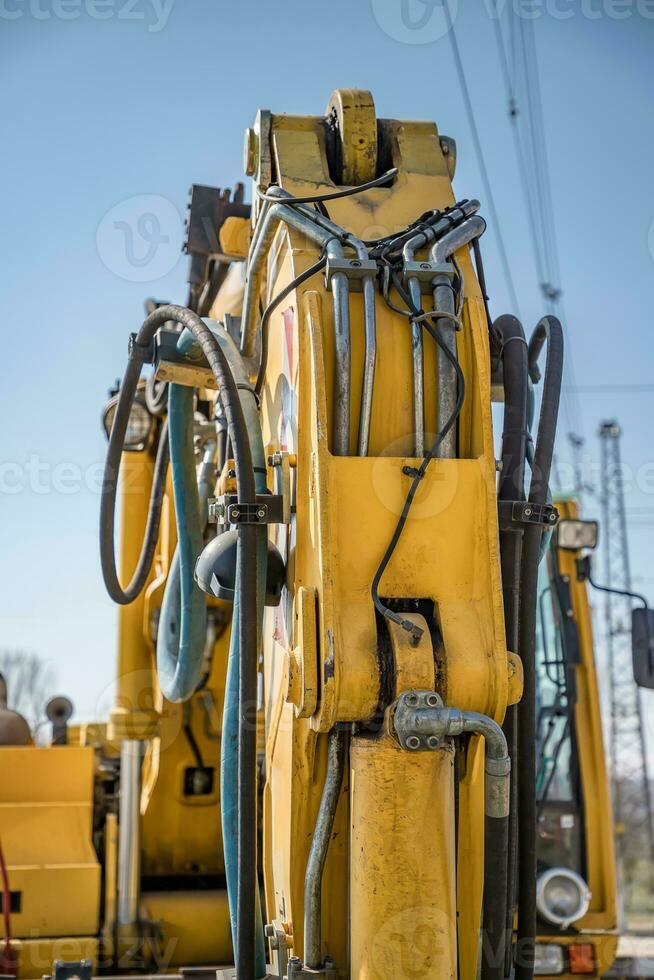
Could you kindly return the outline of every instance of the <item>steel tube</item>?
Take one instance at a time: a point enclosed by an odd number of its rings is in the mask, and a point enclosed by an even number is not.
[[[305,873],[304,892],[304,965],[311,969],[319,969],[322,963],[321,916],[321,896],[322,878],[342,784],[345,764],[347,731],[339,727],[329,734],[327,772]]]
[[[456,384],[456,372],[452,363],[440,347],[437,352],[438,374],[437,409],[437,432],[441,432],[455,410],[457,397]],[[448,232],[436,242],[431,251],[431,259],[436,263],[446,262],[456,251],[484,232],[486,225],[484,219],[473,215]],[[455,300],[452,285],[447,274],[435,276],[434,297],[434,309],[439,312],[448,313],[447,317],[440,318],[437,327],[444,344],[456,359],[456,329],[452,317],[455,313]],[[457,451],[457,426],[453,425],[441,443],[436,455],[440,458],[455,458]]]
[[[367,456],[369,449],[377,342],[376,337],[376,295],[375,278],[372,274],[362,277],[364,333],[364,366],[357,450],[358,456]],[[360,260],[365,261],[369,258],[368,250],[363,242],[323,215],[304,206],[293,208],[331,236],[341,238],[346,234],[348,242]],[[346,425],[344,417],[336,426],[335,455],[347,455],[349,451],[349,416]],[[351,385],[348,353],[347,374],[347,384],[336,383],[336,396],[342,398],[346,387],[345,397],[349,406]],[[281,200],[292,200],[292,195],[280,188],[274,188],[270,190]],[[340,352],[342,362],[344,367],[344,353]],[[332,289],[334,281],[337,277],[332,278]]]
[[[343,246],[328,229],[320,226],[304,211],[280,203],[272,205],[265,215],[261,229],[255,237],[255,243],[250,253],[242,317],[241,350],[244,357],[253,356],[256,349],[258,302],[261,289],[265,261],[280,222],[286,223],[326,250],[328,256],[343,259]],[[347,455],[349,451],[351,384],[350,352],[349,283],[345,273],[337,273],[332,278],[335,354],[334,421],[333,451],[335,455]]]
[[[423,457],[425,452],[424,427],[424,366],[423,331],[421,323],[413,320],[412,325],[412,352],[414,397],[413,398],[414,420],[414,453],[416,457]],[[404,263],[414,261],[416,250],[427,244],[428,240],[433,240],[433,229],[427,229],[408,241],[405,245],[403,251]],[[422,306],[421,286],[417,276],[411,276],[406,279],[411,301],[416,309],[421,310]]]
[[[117,924],[124,926],[138,923],[139,915],[140,885],[140,803],[142,742],[134,739],[124,739],[121,744],[120,757],[121,761],[120,776],[118,881],[117,914]]]
[[[455,367],[441,348],[437,346],[437,398],[436,429],[437,433],[441,432],[455,411],[457,396],[457,380]],[[435,310],[449,315],[438,320],[436,327],[443,342],[455,359],[457,355],[455,322],[450,318],[455,315],[455,298],[452,284],[446,275],[439,275],[433,293]],[[455,458],[457,454],[457,426],[455,423],[441,441],[436,453],[438,458]]]

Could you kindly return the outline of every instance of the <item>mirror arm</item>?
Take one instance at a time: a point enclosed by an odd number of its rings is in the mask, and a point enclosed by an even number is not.
[[[598,583],[592,578],[590,555],[586,555],[576,560],[577,578],[580,582],[587,581],[596,590],[633,599],[641,602],[644,608],[648,608],[648,603],[646,598],[641,594],[630,591],[609,587]]]

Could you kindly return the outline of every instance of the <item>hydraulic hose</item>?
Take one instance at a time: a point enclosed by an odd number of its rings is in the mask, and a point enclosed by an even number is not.
[[[518,713],[518,764],[519,798],[518,853],[518,912],[516,980],[532,980],[534,973],[536,922],[536,701],[535,646],[538,571],[542,531],[540,525],[527,525],[523,533],[520,603],[519,648],[524,674],[524,690]],[[531,378],[535,382],[540,377],[536,363],[543,346],[547,342],[546,364],[542,398],[528,501],[536,505],[547,503],[549,478],[552,462],[563,371],[563,332],[558,318],[547,316],[539,321],[529,342],[528,357]]]
[[[169,457],[168,430],[166,423],[160,433],[154,470],[153,481],[143,543],[137,564],[129,583],[124,589],[120,583],[116,566],[115,547],[115,514],[120,464],[130,415],[143,361],[133,356],[130,349],[130,359],[120,389],[109,441],[103,477],[100,511],[100,551],[102,574],[107,591],[114,602],[124,605],[130,604],[138,597],[147,581],[154,557],[159,531]]]
[[[203,536],[207,518],[208,498],[213,489],[215,440],[207,444],[202,465],[196,478],[194,442],[194,391],[189,387],[171,383],[168,395],[168,415],[170,450],[177,531],[177,545],[166,584],[157,634],[157,666],[160,685],[165,698],[174,702],[187,701],[200,683],[206,636],[207,614],[205,597],[193,578],[195,565],[203,547]],[[184,331],[177,345],[178,352],[184,353],[193,341],[193,335]]]
[[[240,598],[237,622],[239,650],[238,837],[239,841],[236,963],[239,980],[255,980],[255,907],[257,890],[256,835],[256,726],[257,680],[257,579],[256,561],[257,527],[241,523],[238,530],[238,566],[237,589]],[[254,505],[256,496],[250,444],[237,388],[226,357],[216,339],[197,314],[181,306],[168,305],[160,307],[147,317],[130,346],[130,354],[110,439],[103,489],[101,546],[103,550],[103,568],[113,572],[115,584],[122,595],[116,575],[113,536],[115,494],[114,483],[130,410],[142,364],[151,358],[151,346],[156,330],[167,321],[172,320],[188,328],[200,345],[218,385],[236,465],[237,494],[240,503]]]
[[[524,501],[524,489],[525,461],[527,449],[527,402],[529,389],[527,346],[523,329],[518,319],[511,315],[503,315],[494,320],[493,329],[501,344],[501,356],[505,402],[501,458],[502,464],[498,493],[499,501]],[[513,530],[500,530],[499,537],[506,640],[507,650],[518,652],[518,638],[522,532]],[[506,883],[506,891],[502,899],[505,919],[504,928],[504,972],[500,974],[484,963],[481,977],[509,976],[512,933],[515,910],[515,896],[517,869],[517,838],[518,782],[515,777],[511,786],[511,805],[509,818],[507,854],[504,859],[504,876]],[[513,771],[517,773],[517,709],[514,704],[507,709],[503,729],[509,748]],[[493,904],[501,900],[491,879],[485,876],[484,902],[484,920],[494,915]],[[499,959],[499,947],[492,952]]]
[[[336,727],[329,735],[328,749],[327,772],[305,872],[304,889],[304,966],[311,970],[319,970],[322,965],[321,901],[322,879],[342,785],[346,759],[347,737],[347,727]]]
[[[221,742],[221,817],[225,868],[233,943],[236,950],[238,941],[238,915],[241,884],[239,872],[239,770],[238,765],[240,721],[239,696],[241,661],[239,632],[232,630],[230,639],[223,711]],[[244,363],[236,346],[229,335],[215,321],[207,320],[206,324],[213,324],[220,344],[237,386],[251,450],[256,493],[267,493],[266,478],[266,459],[255,392],[250,385]],[[256,606],[257,656],[261,648],[267,565],[267,535],[265,527],[256,527],[257,602]],[[258,980],[266,975],[266,958],[260,897],[258,887],[255,894],[255,976]],[[233,623],[240,619],[241,597],[238,588],[234,596]],[[254,711],[249,723],[256,726]],[[239,573],[237,558],[237,582]]]

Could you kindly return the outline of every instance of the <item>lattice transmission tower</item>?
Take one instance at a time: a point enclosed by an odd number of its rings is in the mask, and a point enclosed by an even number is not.
[[[605,592],[604,618],[610,687],[610,720],[609,761],[612,786],[622,904],[626,917],[634,908],[635,890],[641,889],[651,890],[654,878],[654,826],[652,820],[652,793],[648,774],[646,741],[641,694],[634,681],[631,652],[631,617],[632,599]],[[624,482],[620,445],[621,428],[613,419],[600,424],[602,517],[601,535],[604,541],[604,584],[610,588],[632,591],[624,494]]]

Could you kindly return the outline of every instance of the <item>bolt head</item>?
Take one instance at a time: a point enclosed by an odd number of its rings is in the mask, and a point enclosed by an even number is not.
[[[232,509],[231,514],[232,518],[237,520],[240,516],[240,511],[237,509]]]
[[[430,266],[430,264],[428,263],[421,263],[420,266],[421,269],[425,270],[429,270]]]
[[[438,736],[430,735],[427,740],[429,748],[434,749],[438,748],[440,743]]]
[[[524,509],[524,513],[526,517],[527,517],[531,516],[532,512],[532,510],[529,506]]]
[[[417,695],[413,694],[407,694],[405,697],[405,703],[410,706],[414,706],[418,704],[418,699]]]
[[[420,740],[418,736],[412,735],[406,739],[406,744],[407,748],[413,751],[417,750],[420,746]]]
[[[439,704],[439,700],[438,696],[434,694],[427,695],[426,701],[427,705],[431,707],[437,707]]]
[[[350,266],[353,267],[359,267],[362,265],[361,264],[360,260],[351,260],[350,262]]]
[[[266,514],[266,511],[262,508],[261,508],[257,510],[257,516],[260,520],[261,519],[265,518]]]

